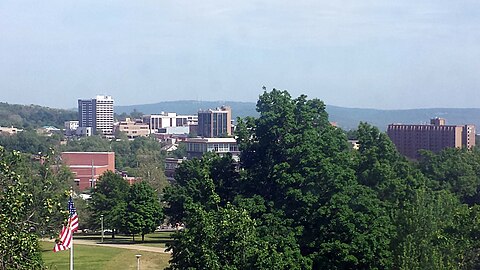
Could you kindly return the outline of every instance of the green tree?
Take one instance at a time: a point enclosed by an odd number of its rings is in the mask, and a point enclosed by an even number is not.
[[[422,152],[422,158],[419,163],[420,170],[431,180],[430,185],[434,190],[445,189],[455,193],[461,201],[470,205],[476,204],[480,204],[480,151],[476,149],[472,151],[467,149],[447,148],[437,154],[426,151]]]
[[[10,154],[5,152],[2,146],[0,148],[0,269],[37,269],[41,268],[43,264],[36,234],[31,230],[32,224],[30,220],[32,216],[34,199],[32,194],[28,192],[22,175],[16,172],[17,165],[20,161],[20,155],[17,151]],[[50,205],[45,205],[45,207],[50,207]]]
[[[69,141],[67,145],[61,149],[64,151],[83,151],[87,152],[91,151],[96,152],[100,152],[105,151],[103,152],[111,151],[110,145],[108,140],[102,138],[101,136],[95,135],[96,136],[83,137],[76,140]]]
[[[128,204],[126,208],[125,218],[124,221],[126,230],[134,236],[136,234],[141,234],[143,243],[145,234],[153,232],[160,223],[162,218],[161,206],[155,191],[148,183],[142,181],[136,183],[131,186],[127,198]]]
[[[128,183],[121,176],[107,170],[98,180],[96,186],[92,191],[92,197],[89,205],[92,213],[92,220],[96,221],[100,220],[101,215],[103,215],[105,227],[113,230],[112,237],[113,239],[115,237],[115,233],[123,228],[125,211],[126,211],[127,201],[127,197],[129,189]]]
[[[43,163],[36,161],[25,163],[29,172],[30,177],[27,182],[27,190],[33,194],[34,206],[32,219],[31,219],[38,234],[42,236],[51,236],[57,234],[61,223],[65,222],[66,216],[66,191],[70,189],[70,184],[73,179],[73,174],[67,167],[63,165],[56,155],[52,148],[49,153],[42,156]]]
[[[174,235],[172,269],[401,269],[470,269],[477,267],[480,233],[479,205],[475,205],[477,185],[478,162],[474,152],[456,150],[445,157],[428,156],[425,162],[417,167],[398,153],[386,134],[365,123],[361,123],[357,131],[360,147],[356,152],[349,148],[345,134],[340,130],[330,125],[324,103],[317,99],[309,100],[304,95],[293,99],[287,92],[275,90],[261,94],[257,104],[258,118],[239,119],[236,134],[241,153],[240,164],[235,164],[229,157],[221,158],[213,154],[183,162],[176,172],[176,183],[165,189],[165,212],[173,222],[184,221],[187,228]]]
[[[256,107],[261,116],[257,119],[248,119],[239,121],[238,132],[241,153],[241,166],[244,171],[247,196],[259,195],[284,213],[286,218],[293,220],[292,229],[303,231],[297,238],[303,255],[312,259],[314,268],[334,268],[338,266],[372,268],[388,265],[388,253],[384,253],[388,239],[387,231],[382,231],[381,226],[376,226],[371,229],[364,225],[378,217],[387,222],[382,204],[377,199],[364,206],[357,205],[348,198],[354,194],[350,187],[357,185],[354,169],[354,161],[345,136],[342,131],[330,125],[324,103],[316,99],[308,100],[305,95],[293,100],[286,91],[272,90],[261,95]],[[352,221],[344,226],[351,229],[343,231],[343,235],[335,234],[337,223],[345,217],[352,218],[356,216],[365,216],[361,223]],[[330,262],[326,261],[327,254],[338,254]],[[343,248],[341,253],[331,252],[339,247]],[[367,188],[365,196],[372,197]],[[338,214],[332,216],[331,211]]]
[[[240,186],[240,178],[239,174],[236,170],[231,156],[221,157],[215,154],[211,153],[206,155],[201,159],[195,159],[183,162],[177,170],[175,178],[176,182],[173,186],[168,186],[165,190],[164,200],[168,203],[164,209],[166,214],[172,222],[184,222],[186,210],[185,205],[192,202],[198,203],[207,210],[216,209],[218,204],[224,205],[228,202],[232,202],[236,194],[238,194]]]
[[[11,151],[15,150],[24,153],[46,155],[49,153],[49,149],[59,147],[61,137],[55,136],[50,137],[37,134],[35,130],[25,130],[15,135],[7,136],[0,136],[0,145],[4,146],[5,150]]]
[[[478,261],[478,242],[479,224],[478,207],[473,208],[460,204],[457,198],[448,191],[441,191],[437,192],[418,189],[414,199],[399,211],[397,240],[394,248],[396,269],[474,269]]]

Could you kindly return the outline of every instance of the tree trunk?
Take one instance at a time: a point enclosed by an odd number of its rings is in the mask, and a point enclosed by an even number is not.
[[[134,243],[135,241],[135,234],[132,234],[133,240]]]
[[[112,229],[112,239],[115,239],[115,229]]]
[[[142,233],[142,244],[144,241],[144,235],[146,234]]]

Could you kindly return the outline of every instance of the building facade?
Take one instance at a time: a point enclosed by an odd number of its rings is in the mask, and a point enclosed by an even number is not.
[[[95,187],[97,181],[100,175],[109,170],[115,172],[115,152],[63,152],[61,155],[63,163],[71,170],[74,175],[74,183],[80,190],[84,190]]]
[[[150,130],[148,124],[143,123],[130,120],[130,118],[128,118],[124,121],[120,121],[116,126],[115,124],[115,132],[124,132],[127,136],[127,137],[132,139],[140,136],[145,137],[149,135],[150,134]]]
[[[210,138],[215,138],[220,137],[231,136],[232,134],[231,112],[231,108],[227,106],[223,106],[212,110],[213,109],[206,110],[202,110],[198,111],[198,120],[197,135],[201,137]]]
[[[237,143],[235,138],[188,138],[184,143],[188,144],[187,145],[187,158],[189,159],[202,157],[206,152],[214,152],[222,156],[228,153],[232,153],[232,158],[238,161],[239,159],[240,152],[238,148]]]
[[[99,95],[92,99],[78,99],[78,109],[79,127],[91,127],[94,134],[111,135],[113,134],[114,114],[114,99],[110,96],[105,96]]]
[[[438,152],[446,148],[451,147],[459,148],[464,147],[470,149],[475,145],[475,125],[446,125],[445,119],[439,118],[435,118],[430,121],[430,125],[417,125],[391,124],[388,126],[387,133],[399,152],[405,156],[413,159],[417,159],[420,157],[419,150],[428,150],[434,152]]]
[[[148,124],[150,129],[156,132],[160,129],[170,128],[175,127],[188,127],[189,125],[193,125],[197,124],[198,120],[196,115],[178,115],[175,113],[167,113],[163,112],[159,114],[144,115],[142,119],[144,123]]]

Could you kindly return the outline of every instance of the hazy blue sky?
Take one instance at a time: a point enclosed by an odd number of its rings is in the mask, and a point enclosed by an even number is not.
[[[264,85],[268,88],[287,89],[294,97],[303,94],[324,100],[327,104],[352,107],[390,108],[448,107],[480,107],[480,1],[412,0],[393,1],[377,0],[326,1],[320,0],[272,1],[220,1],[112,0],[42,1],[0,0],[0,101],[12,103],[36,104],[62,108],[74,108],[78,98],[90,98],[98,94],[108,94],[113,96],[117,105],[140,104],[179,99],[256,101]]]

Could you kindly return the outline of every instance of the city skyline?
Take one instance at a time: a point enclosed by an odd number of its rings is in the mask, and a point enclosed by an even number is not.
[[[74,108],[77,97],[88,97],[102,94],[114,96],[118,105],[150,104],[163,101],[184,100],[215,101],[219,100],[256,102],[264,85],[268,91],[273,88],[287,90],[295,97],[303,94],[323,100],[325,104],[353,108],[399,109],[420,108],[476,108],[480,102],[480,96],[476,94],[480,84],[480,52],[477,48],[480,38],[478,30],[480,3],[472,1],[407,1],[392,3],[376,0],[363,2],[353,1],[299,1],[292,3],[285,1],[243,1],[239,3],[212,1],[193,2],[163,1],[132,2],[128,1],[86,1],[71,3],[56,1],[45,3],[26,1],[5,1],[0,4],[0,73],[0,101],[15,104],[34,104],[58,108]]]

